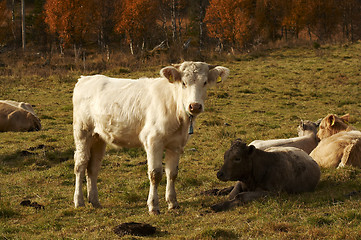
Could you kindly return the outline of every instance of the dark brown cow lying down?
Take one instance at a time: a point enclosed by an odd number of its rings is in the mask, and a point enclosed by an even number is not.
[[[289,193],[297,193],[313,191],[318,183],[320,178],[320,169],[317,163],[306,153],[302,150],[292,147],[275,147],[269,148],[264,151],[256,148],[252,145],[248,146],[238,138],[232,145],[230,149],[224,154],[224,164],[218,172],[217,177],[222,181],[242,181],[244,189],[237,189],[245,192],[237,193],[233,191],[230,195],[230,200],[223,203],[212,206],[212,209],[216,211],[224,210],[242,203],[248,202],[271,193],[276,193],[282,191]]]
[[[41,129],[41,124],[39,119],[34,114],[32,108],[30,110],[20,107],[22,106],[31,107],[30,104],[23,103],[19,103],[16,106],[16,102],[12,101],[6,102],[8,101],[0,101],[0,132],[13,131],[37,131]]]

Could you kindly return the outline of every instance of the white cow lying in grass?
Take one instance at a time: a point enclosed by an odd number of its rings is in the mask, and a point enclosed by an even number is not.
[[[308,154],[316,147],[319,141],[318,137],[316,136],[317,132],[318,124],[319,126],[320,120],[315,123],[307,120],[301,122],[297,129],[298,133],[298,137],[291,138],[285,139],[260,140],[255,140],[248,145],[254,145],[257,149],[264,150],[271,147],[295,147],[304,150]]]
[[[174,183],[177,176],[179,158],[193,129],[193,122],[196,116],[204,110],[204,103],[207,88],[227,78],[230,72],[227,68],[219,66],[213,66],[200,62],[185,62],[178,65],[165,67],[160,71],[161,77],[153,79],[149,78],[143,78],[136,80],[111,78],[100,75],[81,77],[75,87],[73,96],[74,114],[74,137],[76,150],[74,156],[76,181],[74,199],[75,207],[84,206],[84,201],[82,191],[82,181],[86,171],[87,177],[87,184],[88,200],[95,207],[100,207],[97,188],[97,177],[105,150],[106,143],[119,147],[144,147],[147,154],[148,174],[150,181],[150,189],[148,199],[149,214],[159,214],[160,210],[157,189],[162,177],[162,157],[165,149],[165,172],[167,177],[166,198],[169,209],[178,208]]]

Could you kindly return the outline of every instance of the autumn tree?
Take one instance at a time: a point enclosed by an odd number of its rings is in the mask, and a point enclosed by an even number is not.
[[[344,37],[348,40],[353,42],[357,39],[361,39],[361,0],[348,0],[346,1],[340,1],[340,7],[342,12],[341,16],[342,20],[342,30]]]
[[[171,26],[170,33],[171,31],[171,38],[173,43],[178,42],[182,39],[182,26],[183,20],[188,8],[192,1],[190,0],[159,0],[159,6],[161,18],[160,18],[163,24],[163,28],[167,33],[168,31],[168,21],[170,22]]]
[[[96,6],[93,10],[93,24],[97,34],[97,41],[100,48],[103,51],[108,48],[108,46],[111,40],[110,37],[112,35],[114,28],[114,17],[116,5],[117,0],[103,0],[97,2]]]
[[[314,34],[321,40],[326,40],[331,38],[337,29],[339,25],[341,17],[341,13],[338,0],[318,0],[320,1],[307,0],[307,3],[311,10],[307,14],[307,21],[313,34]]]
[[[286,2],[284,7],[285,11],[282,21],[282,34],[286,39],[287,41],[288,37],[288,33],[290,33],[297,38],[298,38],[300,31],[305,29],[308,25],[307,26],[308,21],[308,17],[311,11],[309,6],[305,0],[291,0],[291,1]]]
[[[254,33],[254,29],[252,29],[255,23],[254,15],[255,13],[255,0],[211,0],[206,12],[205,20],[207,27],[209,36],[215,38],[219,39],[221,44],[228,42],[232,44],[236,44],[241,47],[242,47],[252,41],[252,36]]]
[[[34,4],[32,7],[32,11],[28,11],[28,14],[26,18],[27,24],[27,33],[28,31],[27,37],[28,41],[33,43],[37,46],[38,46],[44,50],[48,49],[47,48],[47,45],[50,39],[50,38],[49,34],[47,30],[47,26],[44,20],[45,19],[44,8],[45,0],[34,0]]]
[[[74,45],[74,49],[81,48],[86,38],[93,30],[93,11],[96,7],[97,0],[47,0],[44,7],[45,13],[45,21],[47,24],[50,32],[58,35],[61,41],[62,47],[72,44]]]
[[[256,4],[255,14],[256,18],[256,26],[259,30],[259,36],[263,39],[267,41],[269,40],[273,41],[280,38],[280,30],[282,26],[283,17],[285,13],[287,1],[279,0],[258,0]]]
[[[193,0],[195,1],[190,1],[189,16],[191,26],[190,27],[190,34],[191,36],[195,36],[198,40],[199,47],[200,49],[204,47],[206,35],[206,27],[204,21],[206,10],[209,4],[209,0]]]
[[[10,34],[10,11],[7,9],[5,0],[1,0],[0,3],[0,43],[5,43],[7,40]]]
[[[158,27],[157,24],[159,6],[158,8],[158,2],[153,0],[126,0],[118,2],[118,9],[120,9],[117,13],[115,17],[115,30],[117,33],[124,34],[129,45],[132,54],[135,54],[135,50],[144,49],[146,44],[150,41],[150,37],[155,33]]]

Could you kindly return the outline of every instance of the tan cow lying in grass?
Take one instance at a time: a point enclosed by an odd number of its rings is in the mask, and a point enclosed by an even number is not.
[[[340,117],[334,114],[329,114],[324,118],[323,118],[319,126],[319,129],[317,135],[320,140],[321,140],[337,133],[341,131],[348,131],[355,130],[352,126],[348,125],[349,120],[351,115],[347,114]]]
[[[317,134],[321,140],[317,147],[309,154],[320,166],[326,168],[331,167],[335,168],[338,167],[342,167],[349,165],[355,166],[361,168],[361,131],[351,131],[355,128],[347,124],[349,120],[349,116],[348,114],[341,117],[340,118],[333,114],[329,114],[321,121],[320,128],[318,134]]]
[[[37,131],[41,129],[41,125],[40,120],[35,114],[33,109],[29,103],[10,101],[12,100],[0,100],[0,132],[13,131]]]
[[[308,154],[316,147],[319,141],[318,137],[316,135],[319,122],[315,123],[307,120],[301,122],[297,129],[298,133],[298,137],[291,138],[287,139],[283,139],[261,140],[255,140],[248,145],[254,145],[257,149],[264,150],[271,147],[295,147],[304,150]]]
[[[282,191],[289,193],[297,193],[313,191],[319,182],[320,176],[320,169],[316,162],[306,153],[302,150],[292,147],[275,147],[269,148],[264,151],[256,148],[252,145],[248,146],[238,138],[236,141],[232,143],[231,148],[225,152],[223,165],[217,174],[217,178],[223,181],[239,181],[243,182],[246,188],[232,199],[223,203],[212,206],[213,210],[218,211],[225,210],[229,208],[267,195],[271,193],[276,193]]]

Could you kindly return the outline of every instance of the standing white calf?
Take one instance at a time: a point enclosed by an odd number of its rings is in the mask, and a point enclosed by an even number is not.
[[[119,147],[144,147],[147,154],[148,174],[150,181],[150,189],[147,203],[151,214],[160,214],[157,189],[162,177],[162,157],[165,150],[165,172],[167,177],[166,198],[169,209],[178,208],[174,183],[177,178],[179,158],[193,129],[193,122],[196,116],[204,110],[204,103],[207,88],[227,78],[229,74],[229,69],[219,66],[213,66],[200,62],[185,62],[180,64],[163,68],[160,72],[161,78],[142,78],[138,80],[110,78],[100,75],[81,77],[75,87],[73,97],[74,113],[73,120],[74,138],[76,150],[74,155],[75,165],[74,170],[76,177],[74,199],[75,207],[84,206],[84,200],[82,192],[82,181],[86,172],[88,200],[95,207],[100,207],[97,188],[97,179],[101,163],[105,150],[106,143]]]

